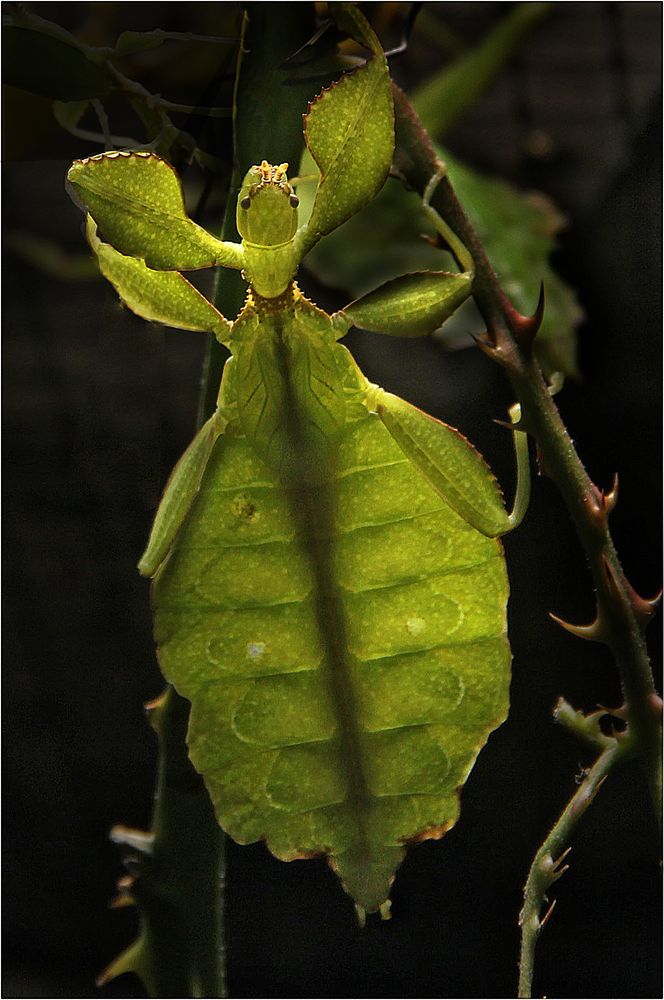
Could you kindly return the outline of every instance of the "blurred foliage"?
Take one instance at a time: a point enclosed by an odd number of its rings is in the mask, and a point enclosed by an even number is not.
[[[225,106],[189,105],[169,100],[145,88],[139,81],[147,67],[131,58],[161,47],[167,42],[175,42],[186,49],[195,43],[196,58],[182,61],[207,69],[207,78],[232,81],[241,21],[241,9],[232,5],[233,36],[207,36],[184,32],[169,32],[161,30],[122,32],[114,46],[89,44],[58,25],[36,15],[24,4],[8,3],[3,6],[3,82],[8,87],[34,96],[49,98],[54,102],[52,110],[58,124],[73,135],[106,149],[125,147],[149,149],[169,158],[182,154],[217,174],[224,171],[224,162],[199,146],[189,122],[187,131],[173,124],[172,115],[230,118],[232,93],[229,85]],[[119,98],[129,102],[143,133],[141,137],[115,135],[111,132],[106,108]],[[84,118],[98,123],[99,131],[81,127]],[[206,57],[200,58],[200,49],[213,50],[213,63]]]
[[[529,30],[551,11],[555,5],[551,3],[525,2],[514,6],[501,20],[495,29],[473,49],[457,58],[414,90],[409,99],[433,138],[442,137],[463,114],[466,108],[473,104],[523,42]]]

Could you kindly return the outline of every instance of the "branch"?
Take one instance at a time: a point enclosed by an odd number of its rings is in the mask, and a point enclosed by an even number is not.
[[[113,906],[138,905],[141,929],[138,939],[106,969],[97,982],[99,986],[124,973],[133,971],[141,978],[151,997],[189,997],[216,998],[225,996],[224,955],[221,927],[224,873],[223,866],[223,840],[205,786],[188,759],[186,739],[189,704],[171,688],[148,707],[150,722],[159,739],[159,769],[151,834],[116,826],[110,835],[114,841],[126,846],[125,862],[130,874],[119,882],[120,893]]]
[[[533,317],[522,317],[507,300],[477,235],[459,203],[448,178],[443,178],[434,192],[432,204],[473,255],[475,266],[473,297],[487,325],[487,341],[479,346],[504,368],[522,408],[521,429],[527,430],[537,443],[541,470],[555,482],[574,522],[593,577],[597,594],[597,615],[592,625],[580,627],[560,623],[577,636],[601,642],[610,647],[619,670],[625,703],[623,710],[629,725],[636,750],[645,764],[656,812],[661,811],[661,764],[659,750],[661,723],[661,701],[656,692],[644,637],[645,628],[656,610],[657,599],[647,600],[636,594],[623,573],[609,530],[608,519],[617,499],[617,488],[606,494],[591,481],[575,449],[531,349],[542,314],[543,301]],[[396,170],[412,187],[423,193],[430,178],[442,166],[430,141],[404,94],[395,86],[395,107],[397,114],[397,143]]]
[[[572,443],[532,350],[543,312],[543,295],[533,318],[520,315],[505,296],[478,237],[458,201],[448,177],[437,186],[431,203],[470,251],[475,265],[473,296],[487,326],[486,339],[478,342],[485,353],[504,368],[522,408],[520,427],[536,440],[541,471],[555,482],[573,520],[596,586],[597,615],[590,625],[577,626],[555,619],[560,625],[578,637],[603,643],[611,650],[619,671],[624,701],[617,713],[628,724],[624,735],[613,738],[603,737],[594,715],[585,721],[565,705],[559,705],[558,717],[604,749],[536,855],[526,885],[524,907],[521,914],[522,941],[520,997],[530,997],[536,939],[551,912],[551,907],[541,922],[539,914],[548,887],[560,874],[564,847],[606,777],[624,755],[628,746],[643,761],[656,813],[661,816],[662,778],[660,748],[662,702],[655,689],[644,634],[659,599],[645,600],[636,593],[627,580],[615,550],[608,525],[609,515],[617,500],[617,478],[610,493],[600,490],[590,479]],[[404,94],[394,87],[397,148],[395,170],[411,186],[423,194],[432,175],[443,167],[426,133]]]
[[[542,920],[540,916],[543,905],[548,902],[547,891],[567,870],[569,866],[563,863],[571,848],[567,846],[578,824],[609,774],[630,750],[628,740],[609,739],[607,745],[588,772],[537,853],[530,869],[524,892],[524,903],[519,918],[521,937],[520,972],[518,994],[519,999],[532,997],[535,950],[539,935],[553,912],[556,901],[551,902]]]

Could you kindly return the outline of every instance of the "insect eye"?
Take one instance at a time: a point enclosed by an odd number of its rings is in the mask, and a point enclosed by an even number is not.
[[[292,208],[297,208],[299,204],[299,199],[296,195],[292,194],[291,193],[289,200],[290,204]]]
[[[251,205],[251,200],[249,196],[245,196],[240,202],[240,207],[245,210],[249,209]]]

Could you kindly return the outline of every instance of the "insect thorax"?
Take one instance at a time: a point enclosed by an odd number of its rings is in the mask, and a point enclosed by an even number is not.
[[[297,271],[298,262],[293,239],[283,245],[271,247],[257,246],[243,240],[245,265],[243,272],[253,291],[263,299],[271,299],[280,298],[288,289]]]

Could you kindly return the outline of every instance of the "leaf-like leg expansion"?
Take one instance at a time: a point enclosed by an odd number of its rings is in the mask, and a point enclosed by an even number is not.
[[[86,224],[86,233],[88,241],[97,259],[100,271],[113,286],[126,306],[141,318],[181,329],[213,332],[220,342],[226,343],[232,326],[215,307],[192,285],[178,272],[150,270],[141,259],[123,255],[99,238],[94,220],[88,214]]]
[[[394,149],[394,116],[390,78],[386,59],[376,35],[361,13],[352,4],[334,4],[331,13],[341,29],[360,42],[372,54],[365,64],[345,74],[328,88],[324,89],[310,105],[304,120],[304,133],[307,146],[320,172],[320,178],[309,220],[299,229],[295,239],[298,256],[303,257],[323,235],[331,232],[372,200],[380,190],[388,176]]]
[[[472,277],[465,273],[456,274],[442,271],[424,272],[403,275],[387,282],[353,302],[343,310],[343,314],[351,320],[354,325],[362,329],[395,336],[414,337],[430,335],[448,319],[471,293]]]
[[[464,245],[430,204],[430,200],[436,187],[446,172],[443,162],[428,183],[423,196],[423,208],[436,230],[445,240],[461,269],[460,274],[442,271],[420,272],[404,275],[389,281],[353,302],[342,311],[358,328],[398,336],[425,336],[432,333],[448,319],[471,293],[474,274],[473,258]]]
[[[164,160],[152,153],[112,151],[75,161],[70,168],[67,177],[72,197],[98,224],[106,241],[122,254],[143,259],[148,267],[158,270],[192,270],[220,265],[240,270],[244,265],[244,252],[241,245],[219,240],[188,218],[181,184],[172,167]]]
[[[458,431],[428,415],[401,399],[376,387],[370,393],[367,401],[371,409],[375,409],[389,432],[404,453],[445,501],[465,520],[482,533],[495,538],[511,529],[510,518],[504,508],[502,497],[494,476],[482,457]]]
[[[201,427],[177,464],[168,482],[154,521],[147,547],[138,564],[139,572],[146,577],[153,577],[168,554],[180,528],[188,513],[200,487],[201,481],[214,444],[226,425],[219,411],[217,412]]]

